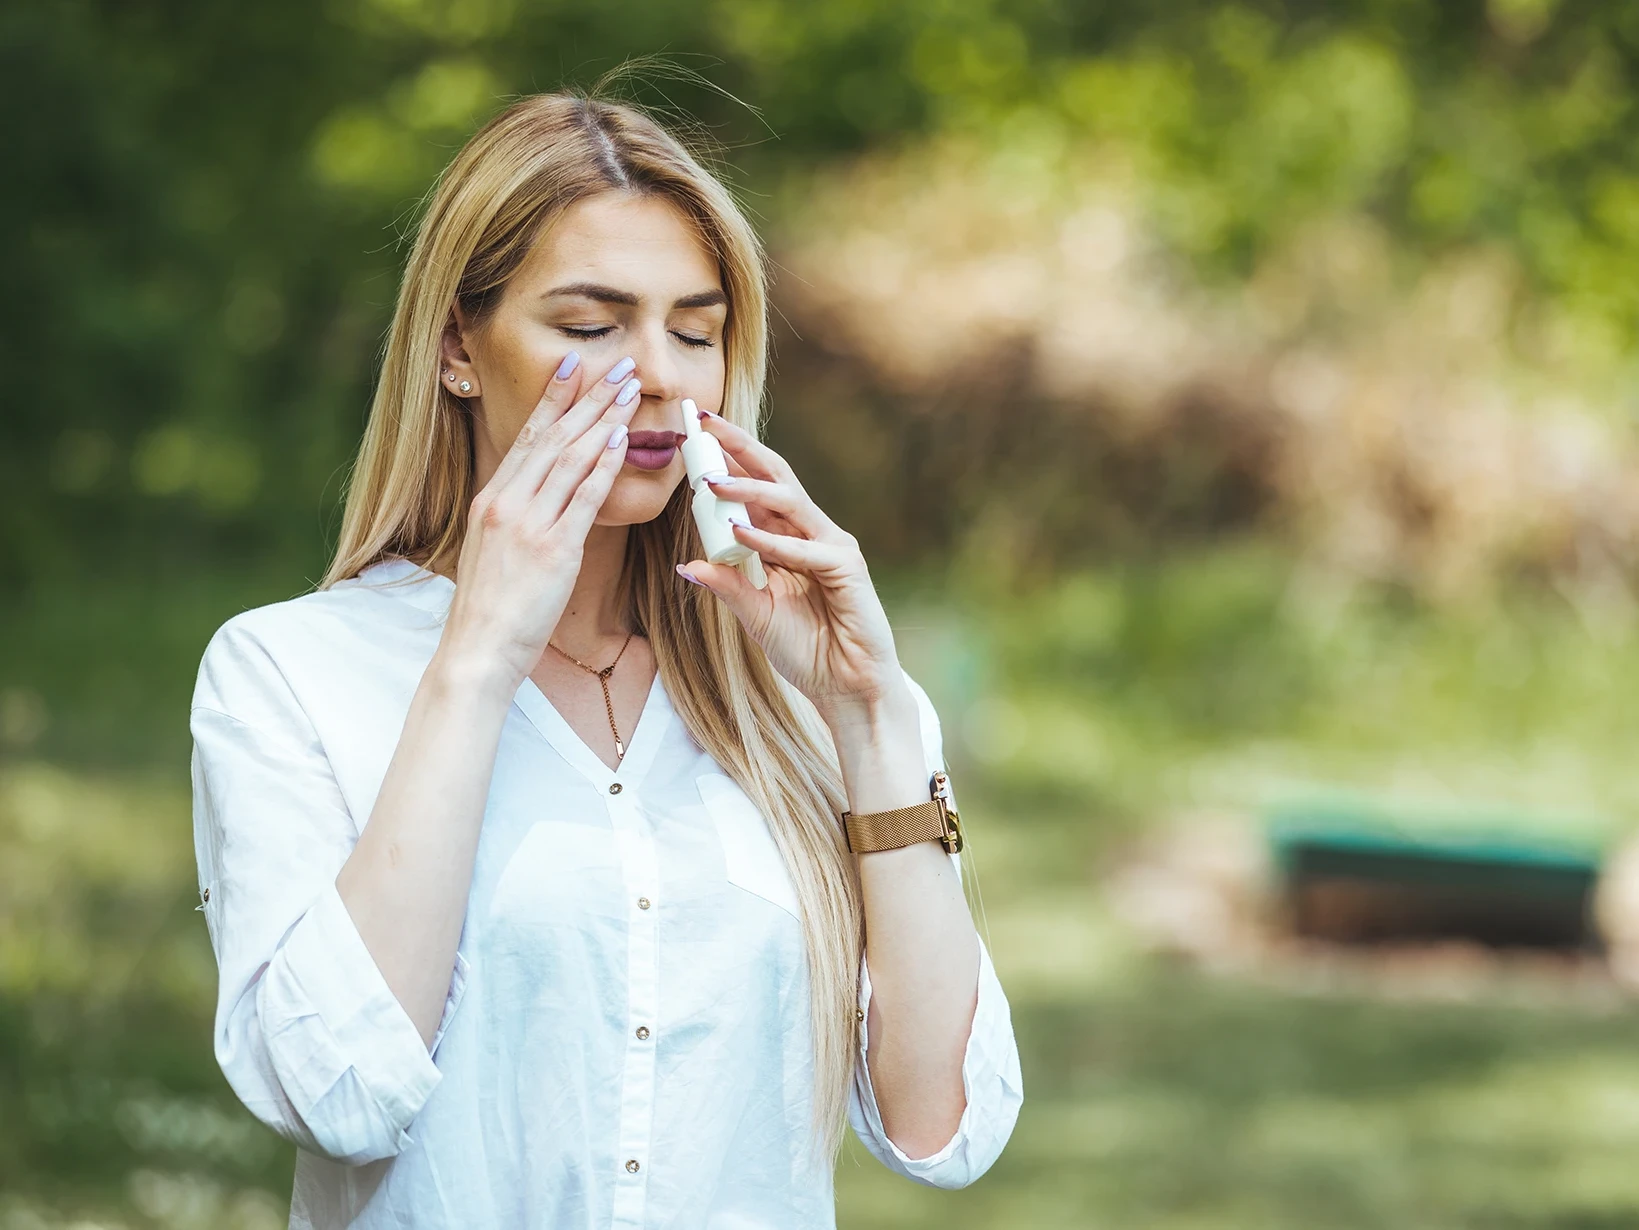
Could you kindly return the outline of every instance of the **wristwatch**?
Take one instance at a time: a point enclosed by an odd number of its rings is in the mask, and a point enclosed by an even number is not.
[[[938,770],[930,780],[930,800],[910,807],[864,814],[842,813],[848,850],[857,854],[900,848],[926,841],[938,841],[949,854],[961,851],[964,844],[959,815],[955,809],[948,774]]]

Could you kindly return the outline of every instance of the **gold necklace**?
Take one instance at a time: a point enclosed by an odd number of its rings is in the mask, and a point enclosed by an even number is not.
[[[578,666],[597,677],[601,685],[610,727],[614,736],[617,753],[617,761],[624,760],[625,748],[617,729],[608,683],[608,679],[614,670],[630,641],[635,633],[629,633],[614,661],[604,668],[595,668],[583,663],[549,641],[547,645]]]

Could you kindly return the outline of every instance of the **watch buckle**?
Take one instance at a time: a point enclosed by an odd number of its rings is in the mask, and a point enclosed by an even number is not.
[[[934,772],[932,783],[932,796],[939,802],[944,830],[939,840],[947,853],[958,853],[964,848],[964,839],[958,811],[955,807],[948,775],[942,771]]]

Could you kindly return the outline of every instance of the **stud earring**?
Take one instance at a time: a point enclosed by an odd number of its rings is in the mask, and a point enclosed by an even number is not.
[[[456,378],[454,373],[450,372],[446,372],[445,377],[447,381],[454,382]]]
[[[458,388],[461,393],[466,394],[471,392],[472,386],[470,382],[463,379],[459,384]]]

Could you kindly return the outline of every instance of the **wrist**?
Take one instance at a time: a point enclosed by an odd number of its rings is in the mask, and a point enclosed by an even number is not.
[[[510,703],[523,679],[502,660],[501,656],[447,639],[440,644],[428,666],[424,677],[431,686],[448,699],[462,698],[481,702],[490,701],[505,705]]]
[[[836,697],[817,707],[821,717],[836,740],[858,731],[870,736],[909,723],[914,729],[920,724],[916,700],[902,678],[872,694]]]
[[[902,685],[893,692],[859,702],[846,709],[834,709],[826,718],[836,749],[850,812],[861,813],[888,810],[925,801],[928,797],[928,780],[921,737],[920,717],[914,696]]]

